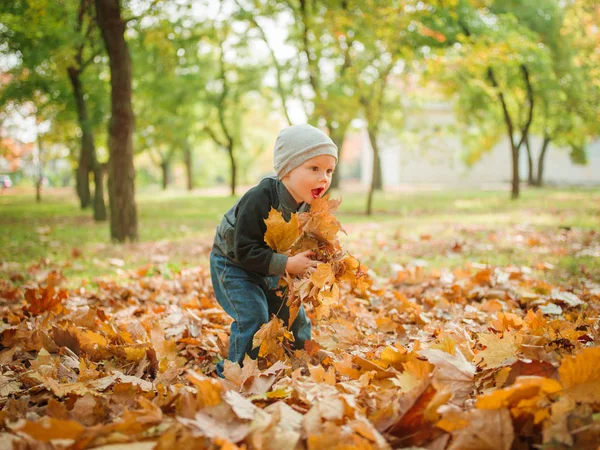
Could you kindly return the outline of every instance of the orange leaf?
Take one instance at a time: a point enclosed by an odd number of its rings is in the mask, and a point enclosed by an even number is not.
[[[37,422],[26,422],[18,431],[26,433],[38,441],[48,442],[55,439],[76,439],[85,429],[80,423],[70,420],[61,420],[45,417]]]
[[[576,356],[565,359],[562,363],[559,369],[560,378],[567,394],[577,401],[588,403],[600,403],[600,347],[593,347],[581,350]]]

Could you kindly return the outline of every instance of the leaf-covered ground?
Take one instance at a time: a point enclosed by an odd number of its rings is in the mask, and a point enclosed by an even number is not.
[[[66,281],[52,264],[30,265],[27,278],[17,271],[0,281],[1,312],[0,337],[0,448],[104,448],[146,449],[194,448],[321,449],[418,448],[439,449],[597,449],[600,441],[600,287],[598,273],[585,273],[560,285],[546,276],[554,267],[548,261],[552,255],[585,252],[591,258],[598,258],[598,234],[592,230],[566,229],[543,232],[522,227],[465,228],[461,238],[445,239],[441,232],[406,239],[386,227],[367,224],[348,226],[349,236],[340,241],[365,265],[375,267],[367,284],[340,282],[339,300],[332,302],[326,315],[313,308],[314,340],[305,351],[289,351],[289,334],[275,321],[256,343],[281,350],[274,359],[272,351],[240,368],[228,363],[226,381],[213,376],[215,364],[226,352],[229,320],[214,300],[207,267],[201,266],[162,274],[159,266],[146,266],[123,274],[124,281],[99,280],[97,286],[65,290]],[[477,246],[534,253],[536,264],[524,266],[466,263],[463,254],[477,252]],[[456,255],[457,263],[453,268],[426,265],[439,252]]]

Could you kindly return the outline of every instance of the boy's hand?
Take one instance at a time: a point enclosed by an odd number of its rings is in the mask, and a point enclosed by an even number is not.
[[[312,269],[314,272],[314,268],[318,265],[318,261],[311,259],[310,257],[315,255],[314,251],[308,250],[288,258],[286,265],[286,271],[292,275],[304,274],[305,273]]]

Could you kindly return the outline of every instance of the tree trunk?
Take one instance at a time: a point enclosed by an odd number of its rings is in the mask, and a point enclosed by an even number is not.
[[[95,187],[94,198],[94,220],[99,222],[100,221],[105,221],[107,218],[107,213],[104,198],[104,180],[105,164],[101,164],[95,161],[94,168],[94,183]]]
[[[228,153],[230,158],[231,170],[231,179],[230,183],[231,189],[231,195],[235,197],[236,189],[236,175],[237,169],[233,151],[233,143],[231,143],[228,148]]]
[[[524,142],[528,159],[528,185],[530,186],[534,186],[535,184],[534,174],[533,159],[531,151],[530,144],[529,136],[527,136]]]
[[[37,141],[37,153],[36,157],[37,161],[37,167],[38,173],[35,181],[36,191],[36,202],[40,204],[42,199],[41,195],[43,176],[42,151],[42,139],[38,134]]]
[[[169,175],[170,165],[169,161],[162,160],[161,164],[162,178],[162,189],[165,190],[167,189],[169,181]]]
[[[77,171],[77,179],[78,193],[82,210],[91,205],[91,196],[89,180],[89,175],[90,171],[94,171],[96,162],[96,156],[93,132],[90,125],[88,115],[84,94],[80,77],[81,71],[73,66],[69,66],[68,72],[72,87],[77,110],[78,122],[82,133],[81,140],[81,146],[78,170]],[[96,205],[96,196],[94,202]]]
[[[187,190],[191,192],[194,188],[193,167],[193,162],[191,149],[189,143],[185,141],[184,156],[184,161],[186,170],[187,184]]]
[[[374,151],[373,156],[374,157],[373,164],[373,178],[372,182],[374,190],[381,191],[383,190],[382,173],[381,160],[380,155],[378,151]]]
[[[85,154],[83,148],[80,151],[80,156],[76,173],[77,179],[76,181],[77,185],[77,193],[80,201],[80,205],[81,209],[85,209],[90,206],[91,198],[91,193],[89,181],[89,165],[86,160]]]
[[[341,170],[340,172],[341,165],[343,145],[348,124],[341,124],[338,128],[334,129],[330,127],[330,137],[337,147],[338,149],[338,161],[336,165],[336,169],[333,174],[332,181],[329,189],[335,189],[339,188],[341,177]]]
[[[513,200],[519,198],[520,192],[520,186],[519,163],[519,151],[511,139],[512,165],[512,172],[511,193],[511,197]]]
[[[380,163],[375,162],[380,161],[379,154],[377,139],[377,130],[369,126],[368,131],[369,138],[373,152],[373,158],[372,177],[371,184],[368,196],[367,203],[367,207],[366,214],[370,216],[372,213],[372,205],[373,195],[376,188],[378,173],[381,174],[381,167]]]
[[[543,180],[544,166],[545,158],[551,139],[548,135],[545,135],[544,138],[541,149],[538,159],[538,167],[537,178],[535,181],[535,185],[539,187],[543,186]]]
[[[518,199],[520,192],[519,158],[519,148],[514,142],[514,128],[503,93],[499,88],[492,69],[488,67],[487,75],[491,82],[494,88],[498,89],[498,98],[501,104],[504,118],[507,129],[507,134],[511,149],[512,170],[511,193],[511,199]]]
[[[135,199],[135,173],[133,161],[133,133],[134,119],[131,101],[132,90],[131,83],[131,61],[129,51],[124,37],[125,25],[121,18],[121,13],[119,0],[96,0],[97,19],[109,57],[111,74],[111,116],[109,128],[109,148],[110,154],[108,166],[110,218],[110,228],[112,240],[120,242],[127,240],[137,240],[138,236],[137,215],[137,209]]]

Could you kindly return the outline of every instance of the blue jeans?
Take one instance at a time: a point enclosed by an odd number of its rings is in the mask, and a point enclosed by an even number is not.
[[[289,316],[289,307],[285,304],[287,299],[276,295],[279,276],[263,276],[248,271],[235,264],[226,257],[210,253],[210,269],[213,288],[218,302],[228,315],[232,317],[234,321],[231,325],[228,359],[241,365],[246,354],[255,360],[258,355],[258,348],[252,350],[252,338],[262,325],[268,322],[273,314],[284,321],[284,325],[288,326]],[[293,346],[297,349],[303,349],[305,341],[311,339],[311,323],[302,306],[291,328],[295,341]],[[216,372],[222,378],[224,361],[220,361],[217,365]]]

